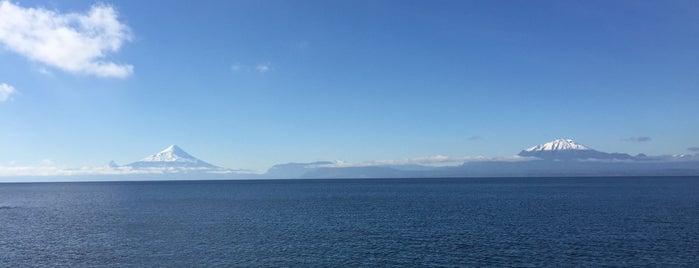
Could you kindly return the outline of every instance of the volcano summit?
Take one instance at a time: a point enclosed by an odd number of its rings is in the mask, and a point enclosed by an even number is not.
[[[135,168],[184,168],[207,169],[219,169],[221,168],[201,160],[189,154],[176,145],[171,145],[162,151],[153,155],[151,155],[139,161],[125,165]]]
[[[581,144],[577,143],[571,139],[558,139],[553,141],[532,147],[522,151],[517,155],[525,157],[535,157],[547,160],[581,160],[585,159],[602,160],[611,160],[616,159],[621,160],[634,158],[632,156],[624,153],[608,153],[595,150]]]

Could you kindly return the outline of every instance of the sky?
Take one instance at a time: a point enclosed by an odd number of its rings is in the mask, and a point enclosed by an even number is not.
[[[558,138],[570,138],[600,151],[655,155],[691,153],[699,144],[699,1],[359,1],[270,1],[0,1],[0,166],[101,166],[113,160],[120,164],[134,162],[175,143],[194,156],[219,166],[263,171],[276,163],[340,160],[350,162],[385,161],[431,157],[504,157],[516,155],[520,150]]]

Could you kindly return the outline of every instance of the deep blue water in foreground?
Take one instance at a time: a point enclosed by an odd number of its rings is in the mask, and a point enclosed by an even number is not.
[[[528,266],[699,266],[699,178],[556,178],[464,179],[342,180],[211,181],[0,184],[0,266],[13,267],[42,266],[116,266],[120,267],[237,266]]]

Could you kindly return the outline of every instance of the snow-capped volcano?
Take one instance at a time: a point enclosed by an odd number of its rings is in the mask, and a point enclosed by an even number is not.
[[[529,152],[538,151],[544,151],[567,150],[591,150],[591,149],[581,144],[577,143],[571,139],[558,139],[553,141],[539,145],[535,146],[525,150],[525,151]]]
[[[183,167],[190,168],[220,168],[218,167],[203,161],[189,154],[177,146],[175,145],[171,145],[162,151],[153,155],[151,155],[139,161],[126,165],[136,168],[164,168],[175,167],[179,168]]]
[[[153,162],[195,162],[197,159],[184,151],[176,145],[171,145],[162,151],[156,154],[146,157],[140,161]]]
[[[522,151],[518,154],[519,156],[536,157],[544,159],[566,160],[587,159],[629,159],[634,158],[628,154],[618,153],[608,153],[595,150],[581,144],[577,143],[571,139],[559,139],[532,147]]]

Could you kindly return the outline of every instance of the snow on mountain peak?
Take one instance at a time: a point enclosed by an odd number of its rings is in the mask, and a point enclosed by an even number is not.
[[[609,153],[598,151],[583,145],[577,143],[571,139],[558,139],[553,141],[532,147],[522,151],[517,155],[528,157],[535,157],[543,159],[568,160],[594,159],[609,160],[617,159],[619,160],[632,159],[635,157],[622,153]]]
[[[216,166],[203,161],[189,154],[176,145],[171,145],[158,153],[149,156],[139,161],[126,165],[136,168],[206,168],[213,169],[220,168]]]
[[[171,145],[159,153],[146,157],[140,161],[147,162],[197,162],[198,159],[190,155],[176,145]]]
[[[585,146],[577,143],[571,139],[558,139],[553,141],[539,145],[535,146],[525,150],[526,152],[545,151],[550,151],[571,150],[591,150],[591,148]]]

